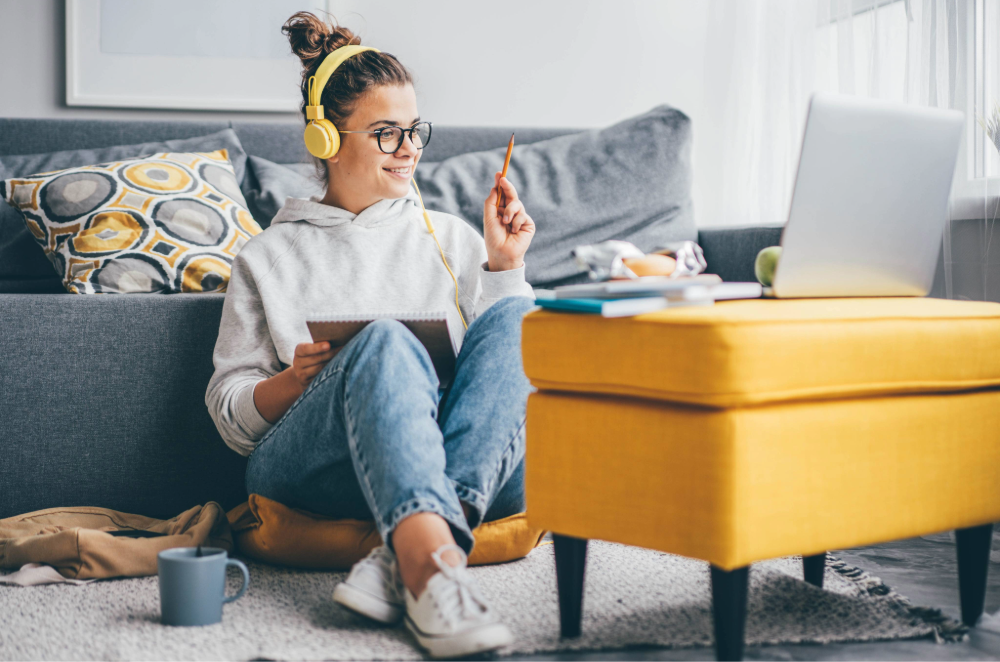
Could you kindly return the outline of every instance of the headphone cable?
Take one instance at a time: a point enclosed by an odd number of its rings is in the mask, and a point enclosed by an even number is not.
[[[426,225],[438,248],[443,262],[455,285],[455,305],[464,328],[467,330],[468,326],[460,307],[458,293],[458,286],[457,279],[449,265],[436,234],[428,213],[425,207],[417,184],[414,177],[410,179],[416,191]]]

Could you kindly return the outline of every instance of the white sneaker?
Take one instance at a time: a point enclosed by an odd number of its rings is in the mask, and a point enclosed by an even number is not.
[[[360,614],[380,622],[391,624],[399,621],[403,614],[405,604],[401,595],[396,557],[393,551],[386,545],[381,545],[370,552],[368,556],[358,562],[353,566],[347,579],[336,586],[333,595],[334,601]]]
[[[431,577],[419,599],[415,599],[408,589],[403,588],[406,607],[405,624],[423,648],[436,658],[459,657],[497,649],[512,643],[513,637],[509,629],[501,623],[493,610],[486,602],[466,567],[467,558],[463,550],[456,545],[446,545],[431,554],[440,571]],[[461,558],[460,564],[454,567],[443,561],[440,554],[450,549],[457,550]]]

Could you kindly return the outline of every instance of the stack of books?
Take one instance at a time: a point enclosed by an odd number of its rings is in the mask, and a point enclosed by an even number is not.
[[[759,298],[762,294],[762,285],[752,282],[722,282],[720,277],[710,274],[701,274],[696,276],[679,278],[659,277],[644,277],[632,280],[615,280],[557,287],[551,290],[535,289],[536,304],[546,309],[597,314],[607,317],[623,317],[646,313],[672,307],[698,305],[713,305],[717,300]]]

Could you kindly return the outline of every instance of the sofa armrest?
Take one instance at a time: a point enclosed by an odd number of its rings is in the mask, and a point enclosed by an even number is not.
[[[780,244],[783,227],[713,228],[700,229],[698,243],[702,247],[707,263],[707,272],[719,275],[726,282],[756,282],[754,263],[758,252],[765,247]]]

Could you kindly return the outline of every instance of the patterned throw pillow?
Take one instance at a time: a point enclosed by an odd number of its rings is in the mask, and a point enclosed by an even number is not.
[[[146,158],[80,167],[0,181],[0,195],[21,212],[29,229],[63,279],[64,286],[71,293],[137,293],[224,292],[227,286],[233,259],[248,239],[262,231],[248,211],[225,148],[209,153],[159,153]]]

